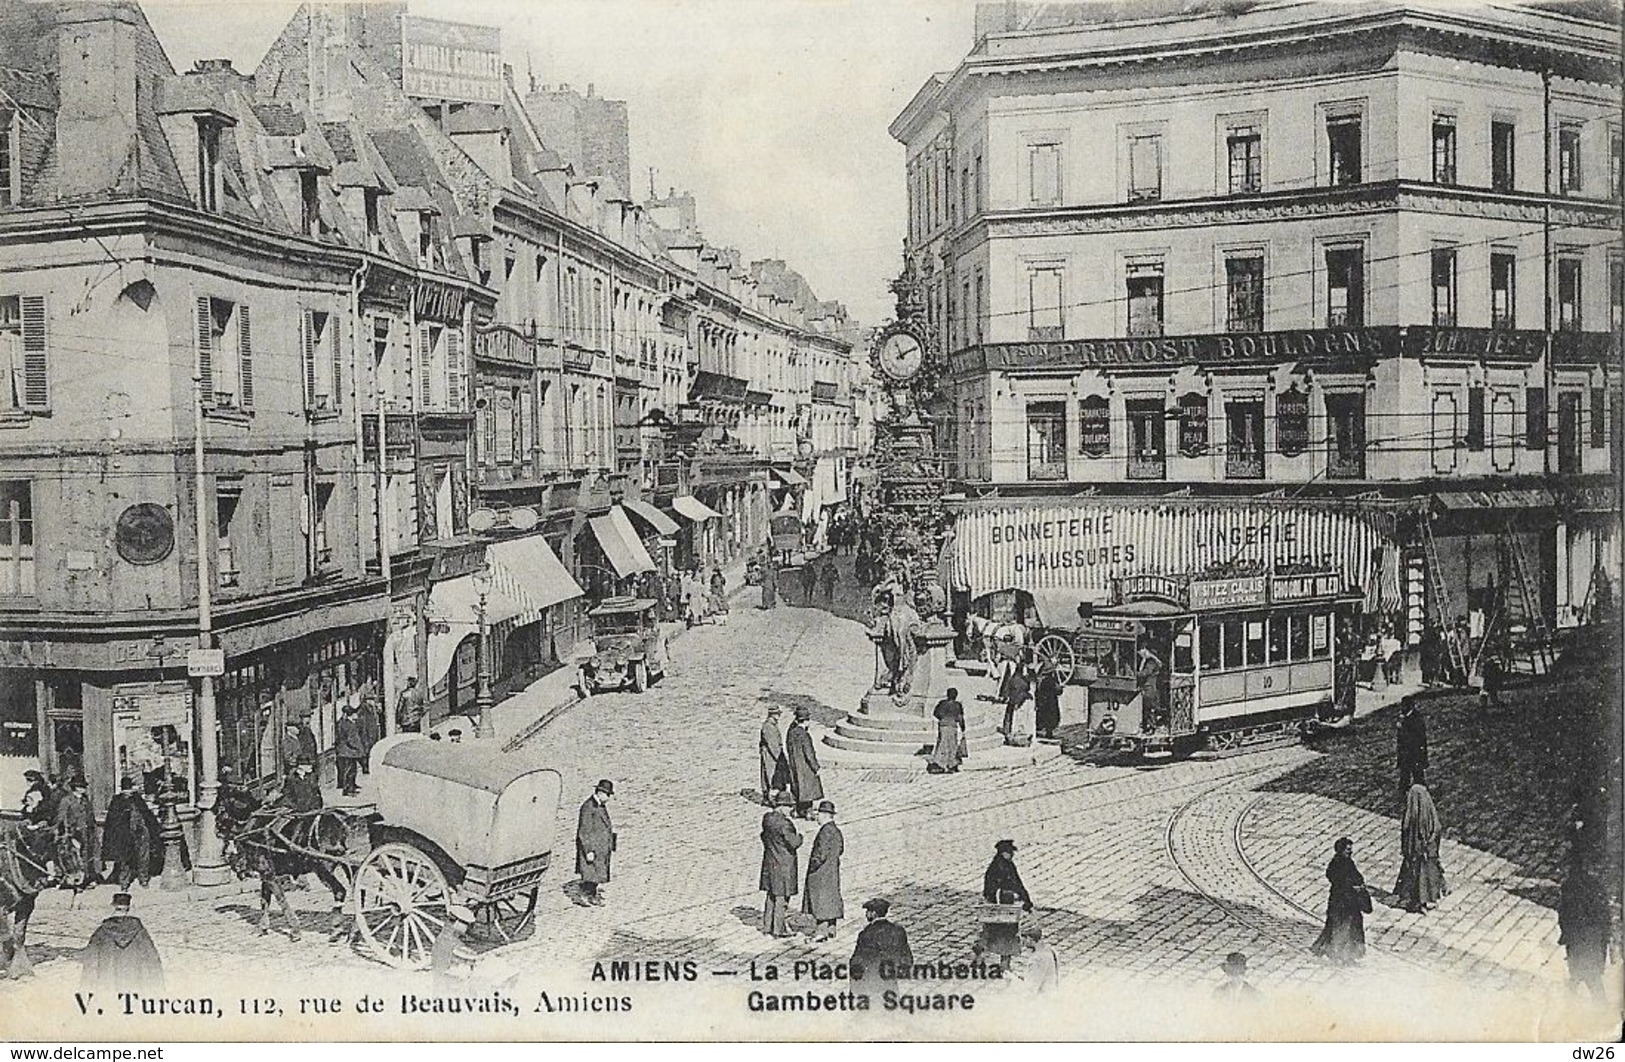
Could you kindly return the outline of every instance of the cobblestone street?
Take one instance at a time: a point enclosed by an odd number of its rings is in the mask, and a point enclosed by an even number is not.
[[[982,871],[1000,837],[1016,839],[1020,866],[1068,982],[1101,1002],[1123,993],[1209,987],[1226,952],[1247,952],[1257,986],[1280,997],[1359,999],[1367,991],[1392,1005],[1404,990],[1473,996],[1502,989],[1522,1006],[1503,1035],[1542,1035],[1529,1021],[1590,1014],[1566,999],[1555,912],[1559,795],[1483,783],[1471,754],[1519,728],[1530,690],[1491,720],[1474,719],[1461,699],[1435,699],[1428,708],[1447,840],[1443,860],[1453,893],[1428,916],[1406,915],[1382,903],[1397,869],[1399,799],[1392,771],[1393,709],[1376,712],[1325,743],[1151,766],[1095,766],[1066,755],[1034,767],[933,777],[921,771],[828,769],[824,780],[848,839],[843,871],[847,916],[834,942],[772,941],[761,934],[755,739],[766,705],[805,706],[826,726],[862,695],[871,672],[871,650],[860,625],[822,608],[759,609],[740,596],[726,622],[690,630],[673,644],[673,667],[646,694],[601,694],[562,714],[525,744],[524,754],[562,771],[566,785],[533,936],[482,957],[479,976],[495,984],[583,980],[598,959],[694,959],[705,979],[758,964],[850,956],[864,898],[887,895],[920,960],[971,958]],[[269,937],[256,934],[257,895],[247,891],[183,896],[137,890],[136,903],[162,950],[219,984],[249,984],[266,969],[315,983],[378,973],[382,968],[317,931],[292,944],[276,914]],[[1367,923],[1371,952],[1363,969],[1339,978],[1306,951],[1320,925],[1331,839],[1346,832],[1379,902]],[[575,810],[599,776],[615,780],[614,817],[620,840],[603,908],[577,906],[571,891]],[[40,987],[71,989],[77,981],[76,953],[103,912],[109,890],[101,888],[70,904],[66,892],[44,896],[31,931]],[[1526,747],[1503,766],[1549,788],[1552,750]],[[326,929],[327,894],[315,885],[294,895],[310,929]],[[1400,1029],[1412,1018],[1469,1035],[1481,1025],[1404,1011],[1381,1016]],[[966,675],[962,683],[972,695],[988,681]]]

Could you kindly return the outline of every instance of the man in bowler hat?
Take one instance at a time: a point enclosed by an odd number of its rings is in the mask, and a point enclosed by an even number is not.
[[[580,878],[581,894],[586,904],[601,906],[604,902],[598,887],[610,880],[610,863],[616,840],[607,804],[614,791],[613,782],[604,778],[598,782],[593,792],[580,808],[576,840],[577,862],[576,870]]]
[[[799,705],[795,710],[795,720],[786,732],[785,749],[789,771],[789,780],[797,817],[806,818],[810,816],[812,805],[825,796],[819,773],[820,767],[812,738],[806,724],[810,719],[810,709]]]

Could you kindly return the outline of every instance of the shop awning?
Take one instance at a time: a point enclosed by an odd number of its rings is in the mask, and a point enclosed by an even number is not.
[[[1440,507],[1447,511],[1469,511],[1491,509],[1502,510],[1515,509],[1547,508],[1555,505],[1555,499],[1551,491],[1541,488],[1533,488],[1474,492],[1448,491],[1438,493],[1435,497]]]
[[[448,625],[446,630],[431,633],[427,639],[426,658],[428,685],[431,689],[444,678],[458,647],[466,638],[477,634],[477,624],[453,623]]]
[[[515,618],[519,625],[540,621],[544,610],[562,602],[583,596],[584,592],[565,568],[545,539],[538,534],[522,538],[494,543],[487,547],[487,558],[492,570],[493,582],[526,606],[525,611]]]
[[[808,486],[808,480],[796,471],[789,469],[773,468],[769,471],[785,485],[790,486]]]
[[[680,495],[673,498],[672,505],[673,510],[685,518],[693,522],[702,522],[709,519],[721,519],[721,514],[712,509],[691,495]]]
[[[477,625],[479,621],[479,595],[473,575],[466,575],[435,583],[431,588],[428,607],[429,616],[432,622]],[[485,600],[485,623],[494,625],[517,616],[525,610],[525,606],[508,593],[493,579]]]
[[[624,577],[655,570],[655,565],[636,533],[624,509],[616,505],[606,515],[590,517],[589,524],[603,552],[619,576]]]
[[[677,524],[663,512],[647,502],[636,499],[625,499],[623,503],[624,508],[632,515],[644,521],[658,534],[662,536],[675,535],[679,529]]]

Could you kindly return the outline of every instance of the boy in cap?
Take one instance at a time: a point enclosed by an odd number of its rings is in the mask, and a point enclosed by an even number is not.
[[[906,929],[888,919],[889,901],[875,897],[864,904],[867,923],[859,934],[848,966],[855,991],[873,995],[895,987],[900,974],[904,979],[911,975],[912,955]]]
[[[1224,981],[1214,989],[1214,997],[1223,1000],[1247,1000],[1256,999],[1259,995],[1258,990],[1246,980],[1248,961],[1246,954],[1238,952],[1230,952],[1221,967],[1226,977]]]
[[[576,840],[577,862],[576,869],[580,879],[581,894],[586,904],[601,906],[604,902],[599,890],[599,885],[609,882],[611,855],[615,847],[615,837],[607,804],[614,791],[613,782],[603,778],[580,808]]]

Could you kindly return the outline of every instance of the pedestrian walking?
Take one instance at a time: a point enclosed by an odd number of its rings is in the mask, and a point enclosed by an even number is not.
[[[81,883],[91,888],[100,878],[100,861],[97,849],[96,826],[93,810],[88,797],[86,782],[82,775],[75,775],[68,784],[67,791],[58,802],[54,822],[59,838],[59,855],[64,841],[75,849],[71,862],[78,865],[71,870],[64,868],[67,874],[82,873]],[[71,858],[63,857],[59,862],[68,863]]]
[[[966,744],[964,709],[958,698],[958,689],[951,687],[946,690],[946,696],[934,707],[933,714],[937,721],[937,736],[936,743],[927,762],[927,772],[932,773],[957,773],[967,753]]]
[[[832,556],[825,561],[819,573],[819,578],[823,598],[826,604],[832,604],[839,577],[835,561]]]
[[[1246,978],[1248,967],[1248,957],[1242,952],[1231,952],[1225,958],[1222,968],[1225,978],[1213,991],[1214,997],[1221,1001],[1232,1003],[1243,1003],[1257,1001],[1260,997],[1260,993]]]
[[[1018,661],[1003,685],[1001,695],[1005,708],[1001,730],[1006,739],[1006,743],[1010,743],[1015,733],[1016,716],[1031,696],[1032,684],[1029,669],[1024,661]]]
[[[1442,826],[1434,801],[1425,785],[1417,783],[1409,786],[1401,827],[1402,862],[1395,890],[1395,897],[1403,908],[1412,913],[1423,913],[1449,892],[1439,856]]]
[[[858,935],[848,968],[854,991],[864,995],[876,995],[888,990],[895,990],[899,979],[909,979],[912,974],[913,958],[906,929],[888,918],[890,905],[886,899],[874,898],[864,903],[866,923]]]
[[[1058,988],[1060,978],[1058,954],[1044,939],[1042,928],[1035,924],[1024,928],[1022,932],[1023,944],[1032,952],[1027,958],[1024,980],[1029,991],[1036,996],[1052,992]]]
[[[1499,653],[1485,652],[1481,662],[1481,683],[1479,699],[1480,711],[1487,711],[1501,708],[1500,693],[1504,683],[1505,668]]]
[[[1399,684],[1401,675],[1403,646],[1393,627],[1389,626],[1384,628],[1380,642],[1385,682],[1390,686]]]
[[[1363,921],[1364,915],[1372,911],[1372,902],[1363,878],[1353,860],[1353,841],[1344,836],[1334,843],[1334,855],[1326,870],[1326,876],[1330,884],[1325,922],[1322,932],[1311,946],[1311,952],[1327,959],[1338,965],[1353,965],[1363,958],[1366,946]]]
[[[1560,930],[1559,944],[1564,945],[1571,986],[1584,986],[1593,1000],[1602,1001],[1607,999],[1601,978],[1608,959],[1611,922],[1607,889],[1585,859],[1572,859],[1560,893],[1558,914]]]
[[[769,806],[775,806],[780,803],[788,783],[789,769],[779,723],[781,711],[777,705],[770,705],[760,731],[759,748],[761,794],[763,802]]]
[[[778,588],[778,569],[775,558],[770,553],[762,567],[761,590],[761,599],[760,608],[765,609],[772,609],[776,607],[776,603]]]
[[[113,914],[104,920],[92,934],[81,960],[81,992],[101,992],[109,1001],[118,993],[130,992],[149,993],[163,990],[164,980],[162,961],[149,933],[139,918],[132,914],[132,896],[122,890],[113,897]]]
[[[1014,861],[1017,847],[1013,840],[1003,839],[996,843],[994,855],[984,875],[982,896],[985,903],[1010,906],[1019,904],[1025,912],[1031,912],[1034,906]],[[982,939],[987,950],[999,956],[1002,965],[1008,971],[1013,957],[1021,951],[1017,934],[1019,922],[985,922]]]
[[[802,911],[815,919],[813,938],[815,942],[830,940],[835,936],[836,924],[845,915],[841,887],[841,861],[844,851],[844,835],[835,822],[836,807],[830,800],[823,800],[816,806],[820,824],[808,856]]]
[[[721,620],[727,617],[729,610],[727,600],[727,594],[726,579],[719,567],[714,567],[710,579],[710,603],[712,612]]]
[[[1397,762],[1400,788],[1406,792],[1413,784],[1426,783],[1426,772],[1428,764],[1428,741],[1425,721],[1418,702],[1410,696],[1402,699],[1397,730]]]
[[[397,697],[396,710],[397,729],[403,733],[415,733],[420,731],[424,712],[424,698],[416,676],[410,676],[406,679],[405,686]]]
[[[800,580],[804,594],[804,603],[808,606],[812,605],[817,579],[817,571],[812,561],[809,559],[804,561],[800,571]]]
[[[363,753],[359,768],[363,776],[370,773],[369,766],[370,754],[373,747],[383,736],[382,726],[383,722],[378,699],[370,688],[363,696],[359,710],[357,720],[360,730]]]
[[[785,743],[789,774],[789,782],[797,818],[808,818],[812,804],[825,796],[821,782],[820,767],[812,738],[806,724],[810,719],[810,709],[799,705],[795,710],[795,719],[786,733]]]
[[[358,707],[352,703],[346,703],[337,724],[335,753],[337,764],[338,785],[343,796],[354,796],[358,794],[357,778],[361,763],[365,760],[367,754],[358,716]]]
[[[1053,739],[1060,722],[1060,702],[1063,685],[1054,664],[1046,660],[1041,666],[1034,694],[1037,733],[1040,738]]]
[[[1443,631],[1437,624],[1429,622],[1425,625],[1418,644],[1418,651],[1423,687],[1432,687],[1440,683],[1441,672],[1441,660],[1444,648]]]
[[[164,850],[159,838],[159,825],[155,815],[135,786],[133,779],[127,776],[120,780],[120,792],[110,799],[104,818],[102,857],[113,865],[107,879],[126,891],[134,880],[146,887],[151,877],[162,872]]]
[[[762,922],[762,932],[774,937],[790,936],[788,921],[788,900],[797,893],[799,875],[797,850],[803,840],[795,825],[776,807],[764,814],[761,831],[763,850],[759,889],[766,893]]]
[[[616,838],[607,804],[614,791],[613,782],[602,778],[580,808],[576,840],[577,865],[576,870],[580,878],[580,892],[586,904],[601,906],[605,903],[599,888],[610,880],[611,857],[616,847]]]

